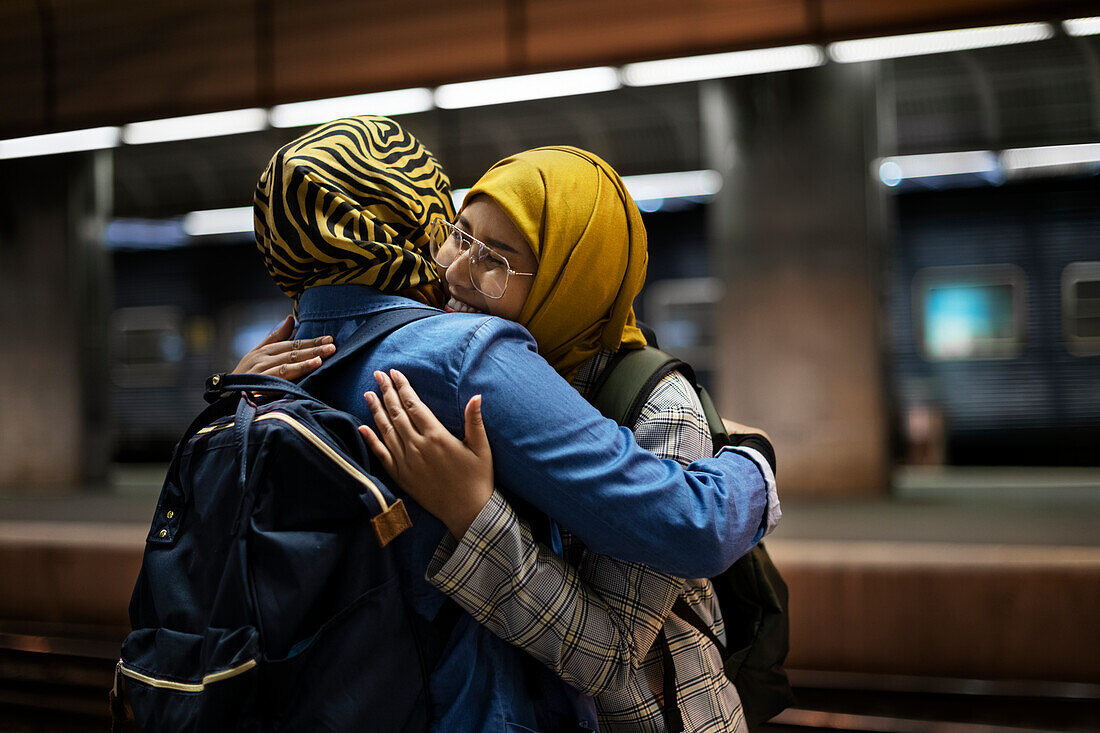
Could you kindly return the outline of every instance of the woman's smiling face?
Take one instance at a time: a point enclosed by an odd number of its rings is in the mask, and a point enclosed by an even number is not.
[[[538,262],[522,235],[505,213],[493,200],[484,196],[476,196],[462,210],[456,220],[457,227],[490,247],[499,256],[507,260],[507,267],[518,273],[536,273]],[[486,313],[517,322],[532,285],[534,276],[528,274],[509,274],[504,294],[499,298],[489,298],[475,288],[471,276],[471,252],[476,245],[454,260],[445,272],[445,280],[449,296],[448,310]]]

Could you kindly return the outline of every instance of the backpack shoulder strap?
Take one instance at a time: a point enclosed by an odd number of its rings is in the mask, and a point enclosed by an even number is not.
[[[324,361],[320,367],[299,382],[299,386],[306,388],[309,383],[314,382],[319,375],[334,371],[334,367],[358,352],[370,344],[381,340],[408,324],[429,317],[440,314],[438,310],[421,305],[411,305],[381,312],[368,318],[352,335],[343,341],[336,353]]]
[[[382,312],[370,318],[340,345],[340,349],[319,367],[296,384],[282,378],[257,374],[241,374],[221,373],[213,375],[207,380],[204,398],[214,405],[226,392],[253,391],[281,393],[311,400],[312,396],[306,389],[306,385],[314,382],[317,375],[332,372],[334,365],[342,362],[371,343],[380,340],[409,323],[438,314],[437,310],[421,306],[410,306]]]
[[[629,428],[633,428],[648,397],[659,382],[672,371],[682,371],[694,385],[694,374],[690,366],[669,354],[653,347],[646,346],[640,349],[621,349],[614,357],[589,395],[589,401],[604,415]]]
[[[648,346],[639,349],[619,350],[589,395],[589,401],[604,415],[629,428],[635,425],[648,398],[657,384],[671,372],[678,371],[686,377],[697,393],[705,415],[715,451],[729,444],[730,440],[721,418],[707,390],[698,385],[694,371],[690,365],[654,347]]]

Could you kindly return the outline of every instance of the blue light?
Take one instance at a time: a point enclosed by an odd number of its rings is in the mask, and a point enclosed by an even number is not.
[[[1013,325],[1013,296],[1011,285],[959,283],[934,286],[927,291],[924,308],[924,340],[927,353],[935,359],[948,359],[988,358],[1002,352],[1004,343],[1015,340]]]
[[[161,250],[178,248],[186,245],[189,239],[183,230],[181,219],[156,219],[118,218],[107,222],[102,235],[102,243],[107,250]]]
[[[879,173],[880,179],[884,185],[891,187],[895,187],[900,184],[903,179],[903,172],[900,166],[895,162],[891,161],[887,161],[882,163],[879,169]]]

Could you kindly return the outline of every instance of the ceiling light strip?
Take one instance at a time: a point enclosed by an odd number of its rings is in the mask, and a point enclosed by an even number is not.
[[[1100,163],[1100,143],[1079,144],[1006,149],[1001,156],[1002,166],[1007,170],[1022,170],[1049,167],[1065,167]]]
[[[270,123],[273,127],[282,128],[316,125],[340,118],[367,114],[385,116],[395,116],[429,111],[433,106],[433,96],[431,90],[424,88],[405,89],[354,95],[277,105],[270,110]]]
[[[712,170],[697,170],[654,174],[623,176],[622,180],[634,201],[651,201],[692,198],[704,198],[716,195],[722,186],[722,177],[719,172]],[[452,190],[452,197],[456,210],[460,209],[469,188],[461,188]]]
[[[874,169],[881,181],[888,186],[896,186],[904,180],[933,178],[964,175],[1007,174],[1045,168],[1078,168],[1082,166],[1100,166],[1100,143],[1078,144],[1013,148],[998,152],[986,150],[884,157],[875,162]]]
[[[111,148],[118,146],[120,137],[120,127],[100,127],[87,129],[31,136],[4,140],[0,140],[0,159],[8,159],[87,151]]]
[[[819,66],[825,62],[824,52],[818,45],[802,45],[732,52],[627,64],[623,69],[623,82],[630,86],[646,86],[679,83],[738,76],[768,73]]]
[[[260,108],[251,108],[147,121],[124,125],[122,129],[122,141],[131,145],[155,143],[248,133],[265,129],[267,125],[267,112]]]
[[[612,91],[621,87],[618,71],[610,66],[588,68],[491,79],[442,85],[435,90],[435,105],[442,109],[456,109]]]
[[[252,232],[254,228],[254,214],[251,206],[220,209],[193,211],[184,216],[182,226],[184,233],[191,236],[199,236],[223,234],[248,233]]]
[[[835,42],[827,45],[827,52],[830,58],[839,63],[851,63],[882,59],[941,53],[1041,41],[1053,38],[1054,28],[1048,23],[1039,22],[902,35]]]
[[[1070,19],[1062,22],[1062,26],[1067,35],[1075,37],[1081,37],[1100,34],[1100,17],[1087,17],[1085,18]]]

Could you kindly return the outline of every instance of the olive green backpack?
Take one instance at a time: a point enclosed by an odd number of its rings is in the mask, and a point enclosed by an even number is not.
[[[673,613],[696,628],[716,645],[723,659],[725,674],[736,686],[749,727],[754,728],[793,704],[793,695],[783,664],[789,648],[788,589],[761,542],[712,581],[725,624],[727,644],[723,645],[681,596],[673,607]],[[715,451],[733,443],[707,391],[697,384],[693,370],[689,365],[652,346],[639,349],[619,351],[588,397],[592,404],[606,416],[627,427],[635,424],[647,399],[659,382],[672,371],[679,371],[693,384],[704,408]],[[684,730],[675,693],[675,671],[662,631],[657,643],[665,656],[664,713],[667,728],[672,732]]]

